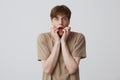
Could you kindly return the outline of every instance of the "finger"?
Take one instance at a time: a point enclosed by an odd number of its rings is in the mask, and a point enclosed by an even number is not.
[[[69,28],[70,27],[66,27],[65,29],[68,34]]]
[[[68,27],[68,30],[71,30],[71,27]]]
[[[70,27],[67,27],[65,28],[67,31],[71,29]]]
[[[52,25],[51,30],[54,30],[54,27]]]
[[[51,28],[54,33],[56,29],[56,28],[54,26]]]
[[[64,30],[66,30],[66,34],[69,35],[70,31],[70,29],[72,28],[68,27]]]
[[[69,28],[67,27],[63,28],[65,29]]]
[[[67,30],[65,29],[63,29],[63,31],[66,35]]]
[[[56,33],[59,31],[56,29],[55,32]]]

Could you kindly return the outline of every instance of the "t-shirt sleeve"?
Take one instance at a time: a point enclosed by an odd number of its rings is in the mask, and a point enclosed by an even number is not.
[[[85,37],[82,33],[81,35],[79,35],[76,39],[75,43],[73,47],[72,55],[75,57],[80,57],[80,59],[86,58],[86,44]]]
[[[48,47],[47,41],[48,40],[44,38],[46,37],[42,34],[41,33],[38,37],[37,42],[37,49],[38,53],[37,51],[38,55],[38,61],[45,60],[47,59],[50,53],[50,51]]]

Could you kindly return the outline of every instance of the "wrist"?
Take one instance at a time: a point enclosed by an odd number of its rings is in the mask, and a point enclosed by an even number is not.
[[[65,41],[61,41],[61,44],[64,45],[67,43]]]
[[[55,44],[60,44],[60,41],[56,41]]]

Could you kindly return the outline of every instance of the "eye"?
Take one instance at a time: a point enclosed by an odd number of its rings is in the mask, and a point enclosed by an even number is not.
[[[67,21],[69,19],[67,17],[63,17],[63,20]]]
[[[57,21],[59,19],[56,17],[53,19]]]

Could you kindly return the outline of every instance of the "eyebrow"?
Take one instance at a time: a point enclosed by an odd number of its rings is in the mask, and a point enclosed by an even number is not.
[[[61,18],[68,18],[66,15]],[[56,18],[58,18],[58,16],[53,17]]]

